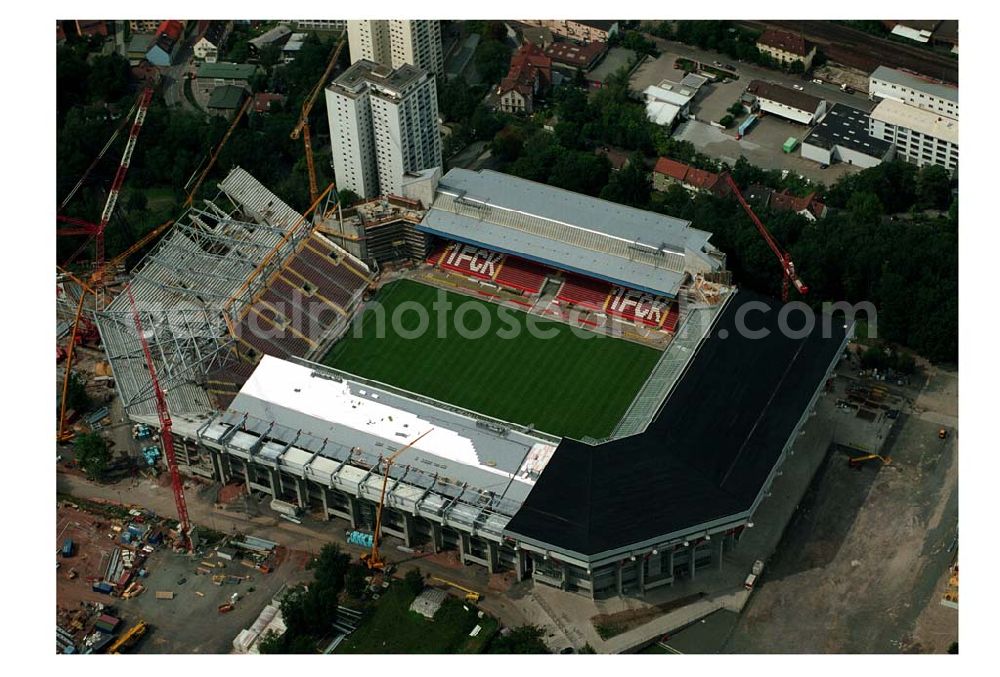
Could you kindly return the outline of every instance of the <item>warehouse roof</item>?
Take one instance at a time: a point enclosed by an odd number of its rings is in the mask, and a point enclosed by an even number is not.
[[[905,87],[946,100],[958,103],[958,87],[905,70],[891,68],[886,66],[880,66],[871,73],[870,78],[879,80]]]
[[[803,141],[804,144],[809,144],[826,149],[840,146],[881,159],[892,148],[889,142],[874,137],[869,134],[869,114],[864,111],[841,104],[835,104],[819,123],[812,129]]]
[[[890,124],[900,126],[957,145],[959,136],[959,121],[892,99],[883,99],[871,113],[871,118]]]
[[[748,86],[747,91],[755,96],[784,104],[793,108],[811,113],[815,113],[823,100],[812,95],[785,87],[776,83],[754,80]]]
[[[847,336],[841,319],[833,322],[829,337],[824,337],[821,320],[805,338],[789,338],[778,329],[779,301],[741,290],[729,301],[651,425],[642,433],[593,447],[567,438],[559,446],[530,495],[508,525],[506,532],[592,561],[638,545],[662,543],[725,520],[748,515]],[[763,304],[742,319],[748,329],[769,329],[765,338],[750,338],[741,334],[741,309],[750,302]]]

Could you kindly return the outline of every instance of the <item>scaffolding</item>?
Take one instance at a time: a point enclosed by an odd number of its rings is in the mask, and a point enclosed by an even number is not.
[[[180,415],[207,414],[212,408],[204,387],[207,375],[236,363],[239,359],[232,329],[268,279],[268,272],[277,268],[311,230],[307,220],[243,170],[236,167],[219,185],[219,193],[200,208],[192,206],[132,272],[131,287],[145,334],[170,410]],[[156,416],[154,392],[127,295],[119,295],[95,318],[123,405],[130,416]],[[268,271],[259,270],[264,260]]]

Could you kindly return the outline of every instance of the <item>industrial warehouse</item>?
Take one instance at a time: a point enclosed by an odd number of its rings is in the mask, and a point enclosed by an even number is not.
[[[342,211],[319,199],[311,216],[298,213],[238,167],[220,184],[218,196],[188,211],[131,273],[129,286],[95,317],[119,395],[134,422],[159,426],[155,390],[142,348],[147,344],[171,416],[173,440],[181,470],[225,483],[235,481],[323,519],[338,519],[355,532],[370,534],[379,512],[380,534],[459,553],[461,561],[597,598],[644,592],[721,563],[724,552],[736,547],[847,342],[850,328],[835,323],[824,339],[821,325],[798,339],[780,335],[776,318],[780,303],[731,287],[723,255],[690,223],[488,171],[451,170],[408,177],[403,196],[376,200]],[[583,311],[589,331],[602,332],[626,324],[659,336],[656,363],[608,437],[575,439],[494,417],[320,364],[321,357],[341,339],[378,289],[382,269],[464,280],[466,293],[514,298],[520,306],[549,319],[568,321],[553,309]],[[753,328],[770,330],[766,338],[741,338],[742,307],[757,303]]]

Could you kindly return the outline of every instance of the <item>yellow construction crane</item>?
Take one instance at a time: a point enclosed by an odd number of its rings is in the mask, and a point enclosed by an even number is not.
[[[209,161],[199,176],[195,184],[189,193],[184,205],[185,208],[192,204],[196,194],[202,183],[215,163],[222,149],[229,139],[240,120],[249,108],[253,101],[253,97],[248,97],[238,113],[233,120],[220,142],[211,154]]]
[[[346,31],[338,42],[323,74],[303,103],[298,123],[291,133],[291,139],[298,140],[302,135],[304,144],[310,190],[310,200],[316,201],[319,192],[312,151],[309,121],[309,116],[319,94],[326,85],[338,60],[339,56],[346,41]]]
[[[145,634],[148,629],[147,624],[141,620],[133,626],[110,645],[108,649],[108,654],[117,654],[133,645]]]
[[[465,593],[465,601],[475,603],[479,601],[481,597],[480,593],[462,586],[451,581],[437,577],[432,577],[431,580],[436,581],[449,586]]]
[[[388,479],[391,467],[397,458],[405,451],[414,445],[421,439],[434,430],[432,427],[383,460],[385,464],[381,492],[376,514],[376,520],[373,535],[372,546],[370,552],[361,555],[361,560],[371,571],[382,571],[385,567],[386,563],[382,558],[379,551],[381,524]]]
[[[876,460],[881,461],[883,465],[888,465],[892,463],[892,459],[889,457],[884,457],[878,454],[872,453],[871,453],[860,456],[848,458],[848,467],[860,469],[861,465],[869,461]]]

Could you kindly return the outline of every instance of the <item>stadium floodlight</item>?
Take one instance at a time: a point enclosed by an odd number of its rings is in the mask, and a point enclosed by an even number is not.
[[[705,541],[709,541],[711,540],[711,536],[710,534],[706,532],[704,539]]]
[[[752,522],[748,522],[746,526],[748,528],[752,528],[754,525],[754,523]]]
[[[689,541],[686,540],[683,542],[683,546],[686,547],[690,546]]]
[[[657,549],[653,549],[651,553],[652,555],[656,555],[658,554],[658,550]]]

